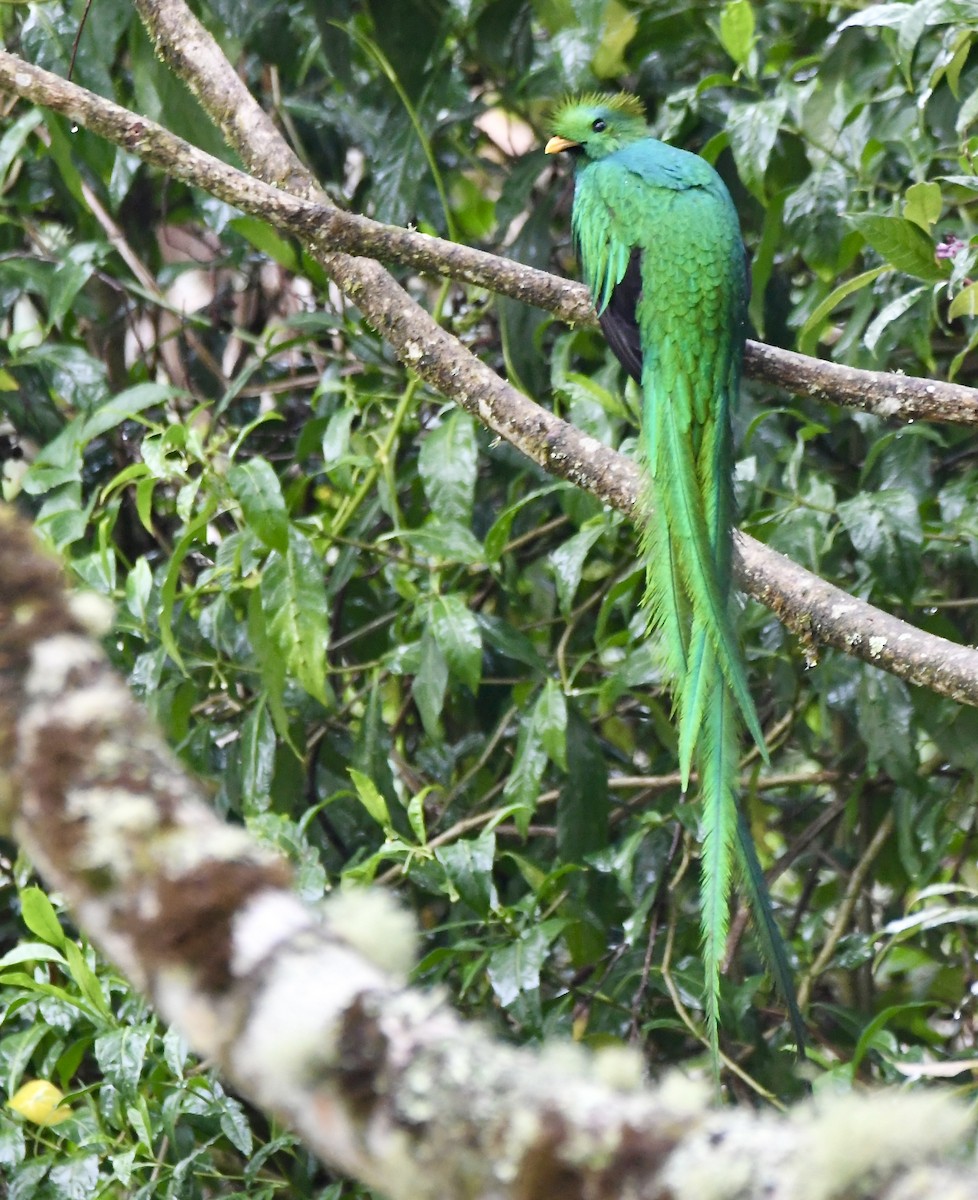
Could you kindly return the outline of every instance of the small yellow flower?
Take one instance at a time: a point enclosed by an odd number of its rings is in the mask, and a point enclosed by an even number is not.
[[[32,1080],[22,1085],[8,1102],[8,1107],[33,1123],[43,1126],[55,1125],[69,1118],[72,1114],[70,1107],[60,1104],[65,1095],[53,1084],[44,1080]]]

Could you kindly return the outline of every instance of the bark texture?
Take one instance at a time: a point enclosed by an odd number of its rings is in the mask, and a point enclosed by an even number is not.
[[[640,519],[638,471],[632,462],[560,420],[509,385],[443,329],[368,255],[485,287],[544,308],[573,323],[595,323],[584,287],[493,255],[342,212],[331,203],[242,84],[211,37],[180,2],[139,0],[138,6],[160,52],[182,76],[254,176],[206,154],[152,122],[0,50],[0,87],[61,113],[174,175],[300,238],[407,366],[551,473],[571,481],[607,503]],[[978,706],[978,652],[924,632],[842,591],[743,534],[738,540],[737,579],[746,592],[770,608],[801,641],[814,664],[821,646],[833,647],[957,701]],[[746,367],[755,376],[810,396],[904,420],[925,419],[978,424],[978,391],[957,385],[850,368],[750,342]]]
[[[90,937],[148,994],[161,1014],[247,1098],[288,1122],[324,1160],[398,1200],[792,1200],[832,1200],[852,1196],[888,1200],[978,1200],[978,1172],[961,1151],[973,1133],[970,1113],[939,1092],[850,1096],[801,1107],[790,1116],[710,1110],[703,1087],[674,1076],[651,1088],[641,1086],[638,1060],[625,1050],[588,1055],[570,1046],[534,1053],[504,1045],[456,1018],[440,995],[423,994],[403,985],[414,936],[408,919],[377,891],[343,897],[319,915],[289,891],[287,867],[239,829],[221,823],[109,665],[94,635],[108,627],[103,601],[67,595],[58,567],[40,551],[29,528],[9,508],[0,508],[0,817],[41,869],[48,884],[64,894]]]

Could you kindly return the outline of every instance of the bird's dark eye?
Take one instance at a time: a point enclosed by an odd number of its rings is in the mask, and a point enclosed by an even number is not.
[[[606,130],[607,126],[606,121],[600,118],[596,118],[592,123],[591,127],[593,132],[600,133]]]

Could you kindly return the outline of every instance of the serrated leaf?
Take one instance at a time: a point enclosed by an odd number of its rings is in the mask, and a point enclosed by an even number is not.
[[[241,507],[246,524],[266,546],[283,554],[287,554],[289,543],[289,519],[278,478],[270,464],[262,458],[256,457],[243,462],[236,463],[229,469],[227,477],[230,489]]]
[[[896,269],[929,282],[936,282],[946,278],[950,271],[936,260],[934,244],[920,228],[910,220],[900,217],[872,214],[861,214],[848,218],[876,252],[890,265]]]
[[[269,636],[284,657],[287,667],[306,691],[323,705],[327,704],[325,655],[328,642],[327,600],[321,560],[309,540],[294,527],[290,527],[287,553],[271,551],[262,575],[260,586],[261,599]]]
[[[430,431],[421,444],[418,465],[424,491],[432,512],[443,522],[467,527],[471,520],[474,491],[478,461],[474,421],[465,411],[454,407],[445,417],[440,424]]]
[[[481,677],[482,663],[482,640],[478,622],[461,597],[455,593],[444,596],[436,596],[430,606],[429,617],[435,640],[448,666],[449,672],[466,685],[473,693],[477,691]]]

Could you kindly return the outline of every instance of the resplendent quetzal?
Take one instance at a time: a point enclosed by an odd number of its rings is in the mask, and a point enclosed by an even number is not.
[[[675,682],[679,764],[684,792],[696,767],[702,806],[701,917],[706,975],[706,1012],[715,1065],[718,1061],[719,976],[728,926],[732,863],[737,855],[769,966],[790,1007],[797,1038],[801,1030],[788,966],[751,836],[737,800],[740,728],[744,724],[766,761],[765,741],[747,682],[745,664],[732,613],[733,452],[730,413],[738,395],[746,330],[747,270],[738,217],[728,191],[716,171],[704,159],[651,137],[641,102],[632,95],[591,95],[564,102],[552,116],[547,153],[568,152],[577,160],[572,228],[584,276],[610,347],[643,391],[642,442],[648,477],[647,519],[643,538],[648,580],[644,599],[651,627],[660,633]]]

